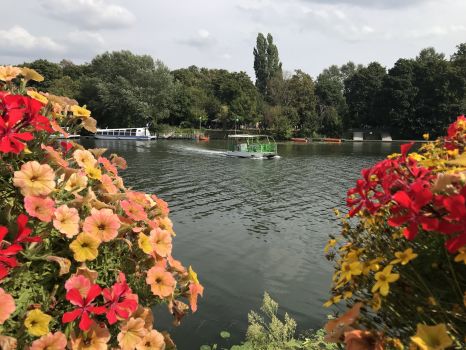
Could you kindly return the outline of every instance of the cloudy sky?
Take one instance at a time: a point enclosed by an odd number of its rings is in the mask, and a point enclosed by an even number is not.
[[[80,63],[90,61],[96,54],[109,50],[127,49],[139,54],[149,54],[161,60],[171,68],[185,67],[192,65],[245,71],[253,76],[253,59],[252,52],[258,32],[273,33],[285,70],[301,69],[315,76],[324,68],[332,64],[342,64],[350,60],[365,64],[376,60],[389,68],[399,57],[415,57],[422,48],[432,46],[450,57],[458,43],[466,42],[466,0],[199,0],[24,0],[20,2],[1,0],[3,17],[0,26],[0,64],[13,64],[40,58],[46,58],[57,62],[64,58]]]

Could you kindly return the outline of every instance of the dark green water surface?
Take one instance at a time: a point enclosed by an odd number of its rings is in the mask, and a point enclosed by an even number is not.
[[[227,147],[225,142],[196,143],[191,141],[102,141],[85,140],[85,146],[105,147],[127,158],[129,167],[123,174],[126,185],[138,190],[156,194],[169,203],[176,233],[173,255],[187,266],[192,264],[205,288],[204,298],[200,300],[198,312],[185,318],[180,327],[172,328],[166,307],[157,307],[155,311],[156,327],[170,330],[180,350],[199,349],[199,345],[220,342],[219,331],[226,330],[232,333],[231,343],[242,339],[247,326],[247,311],[259,308],[264,291],[269,292],[282,308],[298,321],[300,329],[321,327],[330,311],[321,306],[328,297],[331,278],[331,267],[322,254],[329,234],[337,232],[338,228],[332,208],[344,209],[344,201],[347,189],[353,185],[363,167],[367,167],[398,149],[400,144],[378,143],[308,144],[279,144],[278,149],[281,158],[273,160],[255,160],[224,157],[219,151]]]

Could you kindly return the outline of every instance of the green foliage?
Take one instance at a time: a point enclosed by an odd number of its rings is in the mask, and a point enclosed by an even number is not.
[[[269,33],[266,38],[262,33],[259,33],[256,42],[256,46],[253,51],[254,59],[254,68],[256,76],[256,86],[259,92],[264,96],[269,96],[268,89],[268,85],[269,81],[276,77],[282,77],[282,65],[279,59],[278,49],[276,45],[274,44],[272,35]]]

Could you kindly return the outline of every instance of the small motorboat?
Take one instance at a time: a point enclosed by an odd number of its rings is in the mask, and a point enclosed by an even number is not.
[[[290,140],[294,142],[306,143],[309,142],[307,138],[291,138]]]
[[[334,143],[341,143],[342,141],[341,139],[337,138],[323,138],[322,140],[323,142]]]
[[[277,145],[272,137],[265,135],[233,134],[235,135],[228,135],[228,150],[224,153],[228,156],[232,156],[244,158],[272,159],[278,157],[277,150]]]
[[[198,141],[208,141],[210,140],[209,136],[202,135],[198,135]]]

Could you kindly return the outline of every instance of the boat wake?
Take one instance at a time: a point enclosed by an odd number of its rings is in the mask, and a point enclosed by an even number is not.
[[[200,148],[192,147],[181,147],[183,148],[178,148],[179,150],[189,152],[193,152],[207,155],[220,156],[226,156],[225,151],[209,150]]]

